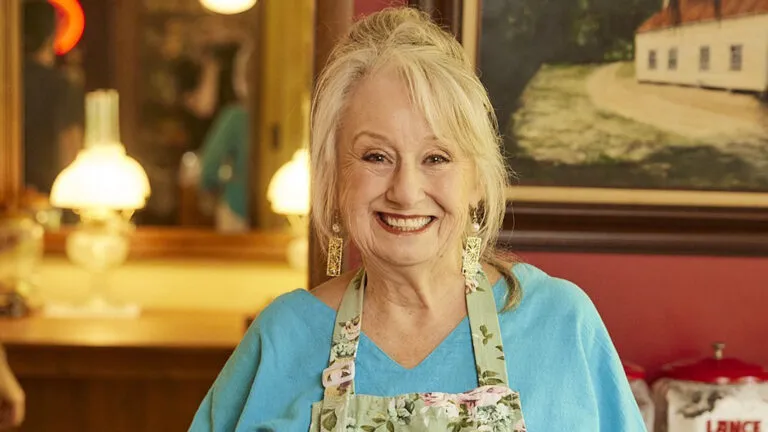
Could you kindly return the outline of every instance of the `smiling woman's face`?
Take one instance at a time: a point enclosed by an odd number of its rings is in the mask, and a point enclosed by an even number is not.
[[[406,84],[395,71],[385,70],[364,79],[351,94],[349,103],[342,117],[338,150],[340,211],[350,238],[360,249],[365,258],[380,260],[390,265],[407,266],[438,260],[442,257],[459,262],[462,238],[466,232],[470,207],[479,201],[471,160],[454,144],[440,141],[435,136],[423,114],[411,103]]]

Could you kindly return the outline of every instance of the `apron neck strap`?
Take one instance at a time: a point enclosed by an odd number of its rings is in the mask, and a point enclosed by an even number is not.
[[[325,389],[325,399],[338,399],[354,393],[355,363],[361,331],[364,291],[366,283],[366,272],[361,268],[348,285],[337,313],[330,353],[329,367],[323,371],[322,381]],[[466,300],[479,386],[492,385],[509,385],[496,303],[491,285],[483,272],[479,274],[479,285],[475,290],[467,291]]]
[[[508,386],[508,378],[497,307],[492,287],[485,274],[481,272],[478,276],[480,283],[475,290],[467,291],[466,301],[479,384],[480,386],[493,385]]]
[[[322,382],[325,389],[324,394],[326,400],[339,398],[349,394],[354,394],[355,360],[357,354],[361,329],[363,305],[363,292],[366,281],[365,271],[361,269],[353,278],[348,285],[337,313],[330,353],[329,366],[323,371]]]

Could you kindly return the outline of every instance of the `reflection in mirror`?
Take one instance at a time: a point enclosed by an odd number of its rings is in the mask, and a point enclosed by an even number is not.
[[[242,13],[225,15],[206,10],[199,0],[69,0],[65,1],[23,0],[24,161],[24,183],[46,197],[57,175],[74,160],[83,145],[85,93],[100,89],[116,89],[120,96],[120,136],[128,154],[140,163],[148,175],[152,193],[145,207],[133,216],[138,225],[204,227],[225,233],[241,233],[255,228],[270,229],[284,225],[286,220],[273,214],[265,196],[271,175],[304,143],[289,130],[309,120],[303,106],[309,95],[311,82],[311,19],[291,17],[287,9],[293,7],[295,15],[310,16],[311,8],[295,6],[312,2],[264,0]],[[275,82],[275,69],[288,76]],[[77,221],[77,217],[64,215],[64,223]],[[302,54],[289,59],[287,54]],[[282,26],[278,34],[274,25]]]
[[[146,168],[154,191],[145,212],[139,215],[139,222],[154,225],[189,224],[193,225],[213,223],[221,232],[246,232],[252,223],[249,202],[249,157],[250,153],[247,66],[254,45],[249,30],[256,27],[253,15],[233,16],[208,14],[198,7],[176,10],[160,6],[163,2],[144,2],[150,6],[144,15],[139,35],[138,52],[141,64],[139,72],[137,141],[133,151]],[[185,206],[182,198],[189,198],[194,202]],[[190,192],[182,196],[182,189]],[[192,1],[187,6],[200,4]]]
[[[48,195],[54,180],[60,171],[73,160],[82,143],[84,116],[83,74],[80,64],[81,57],[68,46],[64,47],[56,43],[57,16],[53,5],[42,1],[31,1],[23,3],[23,49],[24,115],[23,138],[25,146],[24,172],[26,185]],[[70,49],[66,53],[62,48]]]

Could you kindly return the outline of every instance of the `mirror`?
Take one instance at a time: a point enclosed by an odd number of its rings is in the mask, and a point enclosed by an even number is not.
[[[142,165],[150,182],[151,195],[144,208],[136,212],[133,220],[141,227],[172,227],[193,228],[228,234],[264,230],[278,230],[286,224],[284,216],[274,214],[266,198],[270,177],[308,141],[309,103],[312,79],[313,2],[302,0],[260,0],[250,10],[234,15],[218,14],[204,8],[198,0],[22,0],[21,44],[23,125],[22,132],[24,184],[47,196],[58,173],[73,161],[83,144],[85,94],[98,89],[115,89],[119,94],[119,120],[121,140],[128,154]],[[76,221],[64,213],[63,224]]]

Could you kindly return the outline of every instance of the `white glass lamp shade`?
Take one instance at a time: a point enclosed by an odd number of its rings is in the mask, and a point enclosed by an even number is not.
[[[150,192],[149,182],[145,171],[136,160],[126,155],[124,147],[119,144],[93,146],[80,151],[74,162],[60,173],[53,184],[51,194],[51,204],[55,207],[81,210],[94,209],[134,210],[144,207]]]
[[[143,208],[150,193],[150,185],[145,171],[137,161],[126,155],[125,149],[120,140],[119,127],[119,96],[115,90],[97,90],[86,95],[85,148],[79,152],[75,160],[59,174],[53,184],[50,198],[51,204],[55,207],[79,210],[134,210]]]
[[[200,3],[206,8],[214,12],[222,14],[235,14],[243,12],[251,8],[256,4],[257,0],[200,0]]]
[[[292,159],[281,167],[274,175],[269,184],[267,196],[271,204],[272,209],[276,214],[291,215],[308,215],[310,202],[309,193],[310,186],[309,171],[309,155],[307,149],[300,149],[294,154]]]

